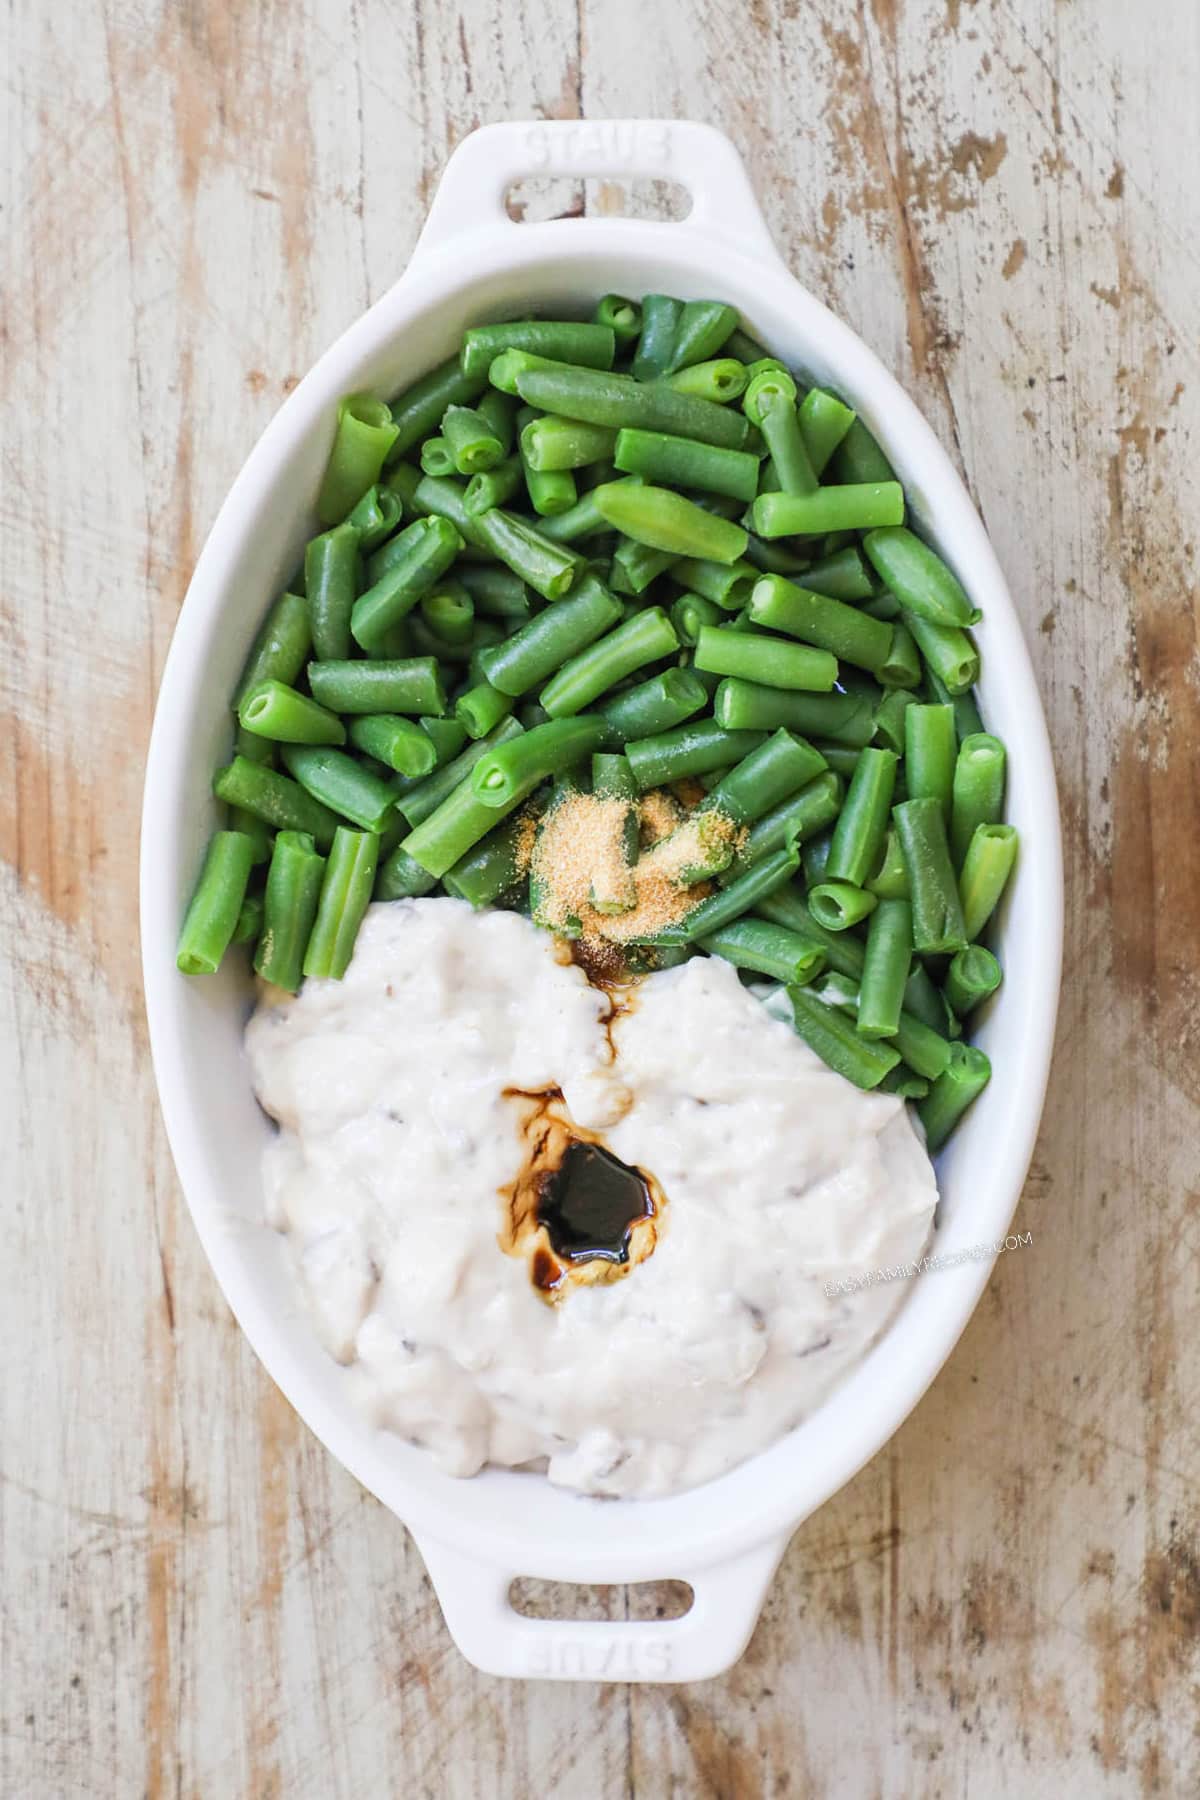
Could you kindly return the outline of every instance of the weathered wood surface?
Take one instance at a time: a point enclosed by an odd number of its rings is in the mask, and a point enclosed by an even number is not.
[[[6,1795],[416,1796],[1118,1796],[1200,1792],[1198,1023],[1200,887],[1196,626],[1200,13],[1191,0],[857,0],[671,0],[286,3],[37,0],[8,12],[3,177],[2,755],[3,1077],[3,1635],[0,1641],[0,1792]],[[889,1449],[797,1534],[746,1658],[726,1679],[687,1690],[508,1685],[476,1676],[455,1653],[406,1533],[311,1441],[254,1361],[217,1292],[184,1211],[158,1122],[139,994],[133,895],[141,763],[159,668],[197,549],[244,454],[298,374],[402,268],[447,151],[470,126],[496,117],[678,113],[716,121],[740,144],[792,266],[872,343],[916,395],[970,480],[1019,599],[1050,713],[1062,788],[1069,886],[1065,996],[1052,1097],[1020,1219],[1034,1245],[1003,1260],[952,1363]],[[595,1609],[654,1605],[613,1591]]]

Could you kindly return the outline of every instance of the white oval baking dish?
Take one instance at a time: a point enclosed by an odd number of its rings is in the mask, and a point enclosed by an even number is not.
[[[1048,738],[1026,648],[996,557],[959,478],[917,409],[866,346],[790,276],[775,250],[736,151],[718,131],[692,122],[502,123],[475,132],[451,156],[409,268],[393,288],[331,348],[280,409],[235,481],[197,564],[164,671],[148,761],[143,814],[141,910],[145,989],[155,1070],[174,1159],[199,1234],[227,1300],[268,1371],[317,1436],[414,1534],[461,1652],[487,1673],[567,1679],[692,1680],[720,1673],[741,1655],[790,1532],[858,1470],[898,1427],[945,1361],[978,1299],[1022,1188],[1040,1115],[1053,1039],[1060,968],[1062,897],[1058,812]],[[755,336],[807,375],[847,396],[887,449],[921,522],[984,611],[982,710],[1010,748],[1008,815],[1021,831],[1021,865],[999,929],[1006,981],[978,1035],[996,1075],[943,1156],[937,1250],[960,1264],[914,1281],[885,1337],[830,1400],[783,1441],[704,1488],[655,1502],[597,1501],[553,1488],[541,1475],[492,1470],[465,1482],[441,1475],[422,1451],[369,1429],[345,1407],[341,1376],[300,1311],[278,1237],[261,1222],[259,1156],[270,1129],[251,1092],[240,1039],[251,996],[243,967],[200,982],[176,974],[174,937],[214,818],[209,774],[229,753],[228,699],[268,598],[284,583],[315,523],[309,506],[328,452],[337,397],[353,389],[395,394],[450,350],[467,324],[536,307],[578,311],[609,290],[729,299]],[[508,185],[529,173],[669,177],[690,191],[693,211],[681,224],[598,219],[514,225],[503,208]],[[585,1583],[681,1578],[695,1589],[691,1612],[667,1624],[531,1621],[508,1606],[510,1580],[521,1575]]]

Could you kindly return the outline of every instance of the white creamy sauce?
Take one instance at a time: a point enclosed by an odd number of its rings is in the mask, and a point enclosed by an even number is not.
[[[248,1024],[247,1043],[259,1099],[282,1128],[265,1156],[268,1218],[288,1236],[317,1329],[371,1420],[425,1446],[447,1472],[469,1476],[486,1463],[543,1465],[552,1481],[595,1494],[654,1496],[704,1481],[765,1447],[805,1417],[863,1355],[905,1293],[900,1282],[827,1298],[825,1283],[920,1257],[937,1199],[932,1167],[898,1098],[863,1093],[831,1071],[742,985],[730,965],[704,956],[646,979],[606,1032],[609,997],[556,957],[552,939],[518,915],[434,898],[371,907],[345,981],[308,981],[298,998],[269,994]],[[504,1092],[559,1087],[572,1121],[595,1131],[618,1158],[654,1176],[666,1198],[653,1251],[621,1278],[546,1298],[532,1283],[529,1255],[502,1248],[509,1212],[504,1197],[523,1165],[522,1104]]]

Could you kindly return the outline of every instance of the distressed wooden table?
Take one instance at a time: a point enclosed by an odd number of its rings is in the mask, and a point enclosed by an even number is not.
[[[232,0],[41,0],[9,13],[3,170],[3,869],[3,1422],[0,1791],[7,1796],[653,1796],[1117,1796],[1200,1792],[1198,1025],[1200,889],[1196,620],[1200,14],[1192,0],[807,0],[607,0],[234,4]],[[158,1122],[139,991],[134,895],[141,765],[158,673],[193,561],[231,476],[297,375],[402,269],[448,149],[473,124],[500,117],[675,114],[714,120],[738,141],[791,266],[873,344],[918,398],[970,482],[1017,594],[1048,704],[1061,782],[1069,877],[1065,995],[1051,1100],[1018,1223],[1033,1245],[1004,1258],[952,1363],[889,1448],[796,1535],[746,1658],[727,1678],[688,1690],[508,1685],[478,1676],[456,1655],[406,1533],[307,1434],[255,1363],[220,1298],[186,1216]],[[660,203],[610,185],[524,196],[530,213]],[[605,1590],[584,1601],[593,1614],[653,1611],[662,1594]]]

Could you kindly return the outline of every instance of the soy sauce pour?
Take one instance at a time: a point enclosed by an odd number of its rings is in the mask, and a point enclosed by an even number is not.
[[[557,1168],[540,1177],[537,1207],[537,1222],[545,1227],[556,1255],[570,1263],[597,1257],[617,1264],[628,1262],[631,1227],[640,1219],[653,1216],[655,1208],[644,1176],[601,1146],[573,1139]]]

